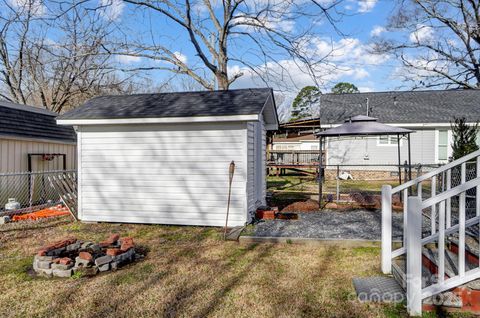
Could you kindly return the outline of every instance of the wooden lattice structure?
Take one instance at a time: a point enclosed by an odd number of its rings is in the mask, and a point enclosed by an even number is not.
[[[69,210],[75,220],[78,220],[78,214],[77,210],[78,204],[78,197],[77,184],[76,173],[72,172],[71,173],[63,172],[64,173],[55,174],[47,177],[53,188],[57,191],[59,195],[61,200],[64,204]]]

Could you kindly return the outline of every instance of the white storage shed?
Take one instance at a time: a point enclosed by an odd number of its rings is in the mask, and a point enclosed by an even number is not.
[[[225,91],[190,92],[98,97],[57,118],[57,124],[74,126],[77,133],[78,155],[78,216],[80,220],[91,221],[219,226],[224,225],[226,215],[230,162],[237,164],[232,186],[229,226],[242,225],[249,221],[258,206],[265,204],[266,186],[266,130],[277,130],[278,120],[272,89],[241,89]]]

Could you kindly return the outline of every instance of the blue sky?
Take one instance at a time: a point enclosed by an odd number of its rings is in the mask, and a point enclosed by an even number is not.
[[[320,75],[322,86],[322,90],[326,92],[337,82],[344,81],[353,83],[363,91],[381,91],[399,89],[408,89],[408,84],[403,83],[395,75],[399,67],[399,63],[389,56],[380,56],[369,53],[369,47],[374,35],[387,35],[388,33],[384,28],[393,9],[395,2],[388,0],[345,0],[339,7],[347,13],[337,25],[345,35],[338,34],[326,23],[318,23],[318,34],[317,43],[314,47],[327,49],[331,44],[336,48],[331,59],[336,69],[326,68],[324,74]],[[171,50],[176,52],[190,64],[198,63],[192,46],[186,37],[186,33],[160,15],[150,12],[135,11],[130,5],[122,5],[114,11],[116,23],[123,28],[127,25],[130,30],[127,35],[133,39],[148,38],[151,27],[156,33],[157,41],[164,41]],[[295,92],[302,87],[313,83],[301,68],[291,66],[286,58],[283,65],[291,71],[293,80],[290,91]],[[232,87],[237,88],[256,86],[266,86],[256,76],[247,71]],[[130,67],[153,64],[145,59],[124,56],[118,58],[120,63]],[[157,83],[171,78],[171,74],[158,71],[150,74]],[[310,22],[299,19],[292,28],[293,32],[300,29]],[[229,67],[232,71],[241,70],[243,66],[235,62],[230,62]],[[235,50],[243,50],[235,46]],[[271,86],[276,87],[273,80]]]
[[[344,34],[336,33],[331,25],[314,13],[311,17],[304,17],[291,21],[277,17],[271,22],[274,27],[293,34],[299,33],[313,24],[315,32],[304,46],[317,58],[322,57],[330,53],[326,59],[327,63],[320,64],[315,71],[315,77],[323,93],[328,92],[337,82],[352,82],[363,92],[409,89],[411,84],[403,83],[398,75],[402,70],[400,63],[391,56],[372,54],[371,49],[372,40],[380,35],[392,38],[406,37],[407,41],[413,35],[396,33],[384,29],[396,3],[392,0],[343,0],[337,9],[346,13],[336,25]],[[91,0],[84,5],[93,9],[100,4],[106,6],[100,14],[100,19],[113,22],[116,29],[114,35],[118,38],[125,38],[129,41],[150,44],[153,40],[167,48],[188,65],[196,67],[202,73],[202,66],[185,31],[154,10],[142,10],[119,0]],[[228,51],[236,56],[240,56],[249,63],[256,65],[260,73],[267,71],[279,74],[281,70],[288,70],[288,76],[270,78],[267,84],[261,81],[259,75],[234,60],[228,64],[230,76],[238,72],[244,73],[231,87],[236,88],[259,87],[270,86],[284,94],[283,104],[288,106],[296,94],[303,86],[315,84],[303,65],[281,52],[274,55],[273,60],[268,60],[266,66],[252,49],[254,45],[250,40],[234,40]],[[145,91],[158,87],[168,81],[172,81],[174,90],[191,89],[203,89],[199,86],[183,87],[177,83],[182,82],[180,76],[174,77],[170,72],[158,70],[143,74],[154,85],[145,87]],[[152,66],[163,67],[169,65],[164,62],[150,60],[143,57],[122,55],[114,57],[114,61],[124,68],[136,68]],[[200,18],[207,18],[208,14],[202,8],[202,0],[190,0],[196,4],[195,11]],[[308,8],[313,13],[319,10],[308,0],[289,0]],[[426,26],[418,35],[425,38],[434,39],[433,31]],[[277,3],[287,0],[244,0],[248,3]],[[24,6],[27,0],[5,0],[15,7]],[[53,44],[58,36],[54,30],[50,30],[47,35]],[[42,0],[38,0],[39,12],[48,15],[48,10],[44,9]],[[220,9],[221,0],[209,0]],[[170,0],[180,5],[184,5],[184,0]],[[328,3],[336,0],[316,0],[322,3]],[[213,77],[208,71],[204,73],[209,77]],[[254,30],[244,29],[242,31],[255,32]],[[209,26],[208,18],[205,23]]]

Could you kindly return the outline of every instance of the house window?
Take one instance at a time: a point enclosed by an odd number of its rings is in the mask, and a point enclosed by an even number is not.
[[[448,131],[446,130],[442,130],[438,131],[438,160],[448,160]]]
[[[379,145],[398,145],[398,137],[396,136],[391,136],[388,135],[384,136],[380,136],[378,142]]]

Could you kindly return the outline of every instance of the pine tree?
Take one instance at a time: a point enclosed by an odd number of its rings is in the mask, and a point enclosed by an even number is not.
[[[346,82],[339,82],[332,88],[331,92],[335,94],[340,94],[355,93],[359,93],[359,89],[353,84]]]
[[[451,125],[452,132],[453,136],[453,142],[452,147],[454,160],[462,157],[466,155],[479,149],[478,145],[476,143],[478,129],[478,122],[471,126],[467,125],[465,117],[459,118],[455,117]]]
[[[321,92],[317,87],[313,86],[307,86],[303,87],[294,100],[292,104],[291,117],[291,121],[296,120],[308,117],[311,117],[315,115],[315,110],[314,108],[318,106],[318,103]]]

